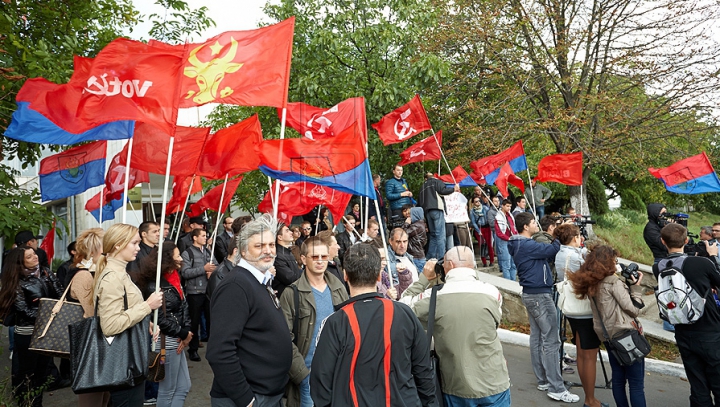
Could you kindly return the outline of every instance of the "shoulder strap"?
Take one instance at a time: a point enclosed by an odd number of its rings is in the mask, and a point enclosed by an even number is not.
[[[427,332],[428,346],[432,346],[432,340],[434,328],[435,317],[436,309],[437,293],[442,287],[442,285],[434,285],[432,289],[429,308],[428,319]]]
[[[567,274],[568,272],[568,266],[570,258],[570,256],[568,255],[566,255],[564,270],[564,279],[567,280],[568,280]]]
[[[597,312],[599,320],[600,320],[601,326],[603,330],[603,335],[607,341],[610,341],[610,338],[602,318],[601,313],[597,305],[596,299],[594,297],[590,297],[595,305]]]
[[[297,346],[298,339],[299,317],[299,292],[296,285],[292,284],[291,286],[293,290],[294,296],[294,309],[293,326],[292,330],[293,336],[293,341]]]

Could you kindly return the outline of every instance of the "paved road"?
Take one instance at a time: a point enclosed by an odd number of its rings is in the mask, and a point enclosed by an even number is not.
[[[558,406],[563,404],[550,400],[546,395],[535,388],[536,384],[531,368],[528,348],[504,344],[504,353],[508,363],[512,385],[511,390],[513,405],[518,406]],[[688,405],[689,389],[688,383],[681,379],[647,372],[645,385],[647,406],[683,406]],[[210,405],[209,391],[212,380],[212,373],[204,357],[204,349],[200,349],[200,353],[203,358],[202,362],[189,362],[192,388],[184,405],[188,407],[205,407]],[[77,399],[70,389],[64,389],[46,393],[44,399],[44,406],[61,407],[77,406]],[[2,380],[10,377],[10,362],[7,356],[7,330],[3,328],[0,337],[0,347],[2,351],[0,358],[0,371]],[[600,400],[614,405],[612,391],[607,389],[598,389],[595,394]],[[581,396],[581,402],[572,405],[576,406],[582,406],[583,394],[581,387],[571,390]],[[597,384],[603,384],[604,380],[598,363]],[[578,375],[565,375],[565,380],[579,382]],[[610,368],[607,364],[608,374]]]

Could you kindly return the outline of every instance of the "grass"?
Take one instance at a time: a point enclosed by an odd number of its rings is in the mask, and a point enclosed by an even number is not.
[[[676,345],[672,343],[666,342],[650,337],[645,336],[653,348],[647,357],[653,359],[674,362],[681,356]],[[505,329],[526,334],[530,334],[530,328],[529,324],[522,324],[510,323],[504,319],[499,327]],[[567,330],[568,328],[567,334],[568,338],[565,343],[571,343],[572,332],[568,323]],[[601,349],[605,349],[603,344]]]
[[[593,231],[602,239],[617,250],[623,258],[636,262],[649,265],[653,264],[653,257],[643,238],[643,232],[647,219],[646,214],[634,211],[616,210],[599,218],[598,224],[593,226]],[[701,226],[711,225],[719,220],[720,216],[702,212],[691,212],[688,222],[688,228],[691,233],[698,234]]]

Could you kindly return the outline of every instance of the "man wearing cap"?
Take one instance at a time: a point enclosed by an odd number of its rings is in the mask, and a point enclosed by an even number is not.
[[[189,247],[193,245],[193,241],[191,236],[192,230],[199,229],[205,229],[205,222],[204,217],[198,216],[189,218],[189,222],[190,232],[187,233],[180,237],[177,243],[178,248],[181,254]]]
[[[38,247],[38,240],[44,237],[41,235],[36,235],[30,231],[25,230],[17,233],[14,240],[17,246],[26,246],[30,247],[34,250],[38,257],[39,263],[41,267],[50,268],[49,261],[47,254],[43,249]]]

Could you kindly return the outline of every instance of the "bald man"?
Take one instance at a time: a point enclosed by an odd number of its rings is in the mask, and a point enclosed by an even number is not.
[[[442,363],[440,367],[443,379],[442,388],[446,405],[482,405],[511,406],[509,375],[496,329],[501,321],[502,307],[502,296],[495,286],[479,281],[475,268],[476,264],[472,250],[465,246],[455,246],[445,254],[443,268],[445,275],[445,285],[437,292],[434,335],[435,349]],[[400,301],[410,306],[426,329],[433,286],[442,282],[435,272],[436,260],[427,262],[419,279],[404,292]],[[475,316],[468,320],[467,315]]]

